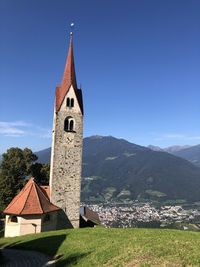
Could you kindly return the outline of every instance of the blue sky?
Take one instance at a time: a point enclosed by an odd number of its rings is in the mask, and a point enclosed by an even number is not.
[[[99,1],[85,0],[28,0],[0,0],[0,7],[0,154],[12,146],[29,147],[36,151],[50,146],[55,86],[61,82],[69,40],[70,22],[75,22],[74,39],[74,49],[77,79],[83,90],[85,115],[84,122],[84,136],[97,135],[111,135],[123,138],[135,143],[143,145],[155,144],[162,147],[178,144],[183,145],[187,144],[191,145],[200,144],[200,11],[200,0],[103,0]]]

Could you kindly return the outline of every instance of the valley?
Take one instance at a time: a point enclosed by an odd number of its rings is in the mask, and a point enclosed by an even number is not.
[[[154,151],[149,148],[131,143],[123,139],[118,139],[111,136],[93,136],[84,138],[83,145],[82,185],[81,201],[95,203],[118,202],[118,203],[138,200],[139,201],[154,201],[165,204],[188,203],[196,202],[200,200],[200,168],[187,160],[164,151]],[[45,163],[50,161],[50,148],[35,153],[37,154],[39,162]],[[180,153],[190,148],[179,148],[177,152],[177,148],[171,149],[174,153]]]
[[[123,228],[132,227],[145,228],[143,227],[152,228],[170,228],[183,230],[187,230],[200,231],[200,210],[199,203],[196,203],[196,205],[166,205],[162,206],[155,203],[149,202],[144,203],[136,201],[136,202],[129,203],[125,204],[121,203],[112,203],[100,204],[86,205],[91,209],[98,213],[100,218],[103,225],[107,227],[116,227]]]

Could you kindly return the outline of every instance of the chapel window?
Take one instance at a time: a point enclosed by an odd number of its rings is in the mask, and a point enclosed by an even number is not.
[[[11,216],[8,218],[8,222],[11,222],[18,223],[18,219],[17,216]]]

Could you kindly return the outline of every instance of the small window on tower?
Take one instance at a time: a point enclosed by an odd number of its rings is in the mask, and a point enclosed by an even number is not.
[[[72,120],[70,120],[70,126],[69,124],[70,128],[70,131],[74,131],[74,121]]]
[[[72,97],[71,102],[71,107],[74,107],[74,99]]]
[[[70,107],[70,98],[67,98],[67,104],[66,102],[67,107]]]
[[[64,130],[67,131],[68,131],[69,127],[69,119],[67,117],[64,122]]]
[[[73,118],[71,117],[67,117],[64,122],[64,130],[67,132],[74,132],[75,130],[75,123]]]

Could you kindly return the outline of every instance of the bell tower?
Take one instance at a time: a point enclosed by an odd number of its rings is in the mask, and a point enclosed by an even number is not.
[[[51,159],[50,182],[50,194],[51,202],[62,209],[67,216],[72,226],[75,228],[79,228],[80,204],[81,169],[82,161],[83,128],[83,109],[82,94],[81,90],[77,88],[74,59],[73,50],[72,32],[70,35],[70,41],[68,53],[62,81],[61,85],[56,87],[54,110],[53,126]]]

